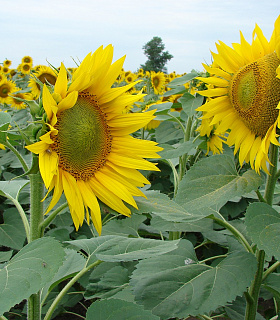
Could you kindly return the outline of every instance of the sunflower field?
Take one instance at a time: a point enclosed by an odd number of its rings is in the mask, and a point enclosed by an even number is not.
[[[0,64],[0,196],[0,320],[61,320],[65,319],[106,320],[244,320],[278,319],[280,312],[280,173],[279,167],[280,103],[280,15],[269,40],[265,38],[260,27],[256,24],[250,43],[240,32],[240,42],[228,45],[220,41],[216,44],[217,53],[212,52],[212,64],[202,64],[203,70],[182,74],[123,69],[125,57],[113,59],[113,45],[102,46],[71,68],[64,65],[35,65],[31,56],[24,56],[19,64],[6,59]]]

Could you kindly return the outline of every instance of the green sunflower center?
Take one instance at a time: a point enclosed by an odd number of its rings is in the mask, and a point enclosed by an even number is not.
[[[278,116],[279,112],[276,108],[280,99],[280,80],[276,76],[276,69],[280,63],[280,61],[275,53],[271,53],[251,63],[244,66],[235,73],[231,81],[229,94],[232,105],[248,128],[257,136],[264,137],[267,131],[275,122]]]
[[[82,93],[78,96],[76,104],[71,108],[63,111],[58,115],[58,119],[55,127],[58,131],[57,135],[53,137],[54,143],[52,147],[57,153],[59,157],[59,166],[64,170],[68,172],[77,180],[81,179],[85,181],[94,175],[94,173],[104,165],[107,157],[111,150],[111,137],[109,128],[106,122],[106,117],[99,107],[98,103],[93,95]]]

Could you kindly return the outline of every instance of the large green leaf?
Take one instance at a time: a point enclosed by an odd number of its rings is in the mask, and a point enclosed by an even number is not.
[[[245,194],[257,189],[262,182],[261,178],[255,171],[251,170],[246,171],[242,176],[239,176],[235,168],[234,160],[232,156],[224,154],[216,155],[203,159],[195,164],[186,174],[180,183],[175,201],[191,213],[203,216],[208,216],[214,210],[218,211],[226,202],[235,197],[245,195]]]
[[[182,139],[183,137],[183,132],[180,128],[178,123],[174,123],[173,121],[164,121],[155,129],[155,133],[156,139],[158,143],[165,143],[169,141],[178,140]]]
[[[255,256],[246,252],[234,252],[214,267],[202,264],[192,263],[183,264],[182,261],[177,260],[173,261],[171,256],[164,267],[165,261],[159,261],[157,266],[153,259],[143,260],[137,266],[137,271],[133,274],[131,283],[134,285],[134,292],[136,296],[136,300],[139,304],[143,304],[145,309],[149,309],[153,313],[159,315],[162,319],[177,318],[185,318],[189,315],[195,315],[207,313],[216,309],[235,299],[239,295],[243,293],[253,280],[257,265]],[[149,266],[150,260],[152,262]]]
[[[186,222],[198,220],[201,217],[194,216],[187,211],[187,208],[185,208],[169,198],[166,194],[161,193],[157,191],[145,191],[146,198],[142,197],[137,199],[138,210],[132,208],[132,212],[145,213],[153,213],[159,216],[163,219],[172,222]]]
[[[175,87],[179,85],[183,85],[189,81],[190,81],[199,75],[198,74],[197,72],[192,72],[187,74],[186,74],[180,77],[176,78],[169,83],[168,82],[168,87]]]
[[[203,96],[199,95],[197,95],[195,96],[187,92],[181,97],[177,100],[182,104],[182,107],[184,111],[188,116],[192,116],[196,113],[196,109],[202,105],[204,98]]]
[[[187,141],[182,143],[180,143],[175,146],[169,146],[169,149],[164,149],[164,150],[159,152],[159,156],[160,155],[162,159],[172,159],[177,158],[182,155],[187,154],[192,150],[196,148],[201,142],[202,141],[196,140],[195,142],[191,141]]]
[[[65,256],[63,264],[60,267],[55,275],[49,283],[44,286],[44,289],[42,293],[42,298],[46,293],[47,295],[48,290],[51,290],[60,283],[65,280],[71,277],[81,270],[82,270],[86,263],[86,262],[85,258],[74,250],[65,248]]]
[[[146,220],[146,218],[144,215],[134,214],[130,217],[128,217],[121,219],[114,219],[105,224],[102,229],[102,235],[111,235],[132,236],[137,237],[139,236],[138,231],[139,227],[144,220]]]
[[[113,296],[120,291],[129,286],[129,270],[124,266],[120,263],[108,263],[104,262],[95,268],[92,273],[89,279],[85,294],[84,294],[86,299],[99,298],[103,299],[108,298]]]
[[[257,244],[258,248],[265,250],[266,254],[273,256],[278,260],[280,260],[280,249],[279,245],[280,239],[280,218],[279,213],[275,210],[269,205],[265,203],[256,202],[251,204],[248,208],[245,217],[245,222],[248,234],[251,238],[253,242]]]
[[[125,320],[144,320],[142,319],[149,320],[159,320],[159,317],[155,316],[149,310],[144,310],[142,306],[137,305],[133,302],[129,302],[118,299],[109,299],[107,300],[103,300],[92,303],[87,312],[86,320]]]
[[[169,221],[165,220],[158,215],[159,216],[153,216],[151,220],[150,226],[155,229],[162,232],[166,231],[170,231],[191,232],[204,232],[209,231],[213,229],[213,221],[212,219],[204,218],[196,221],[182,222]]]
[[[23,187],[29,183],[29,180],[14,180],[10,181],[0,181],[0,196],[3,196],[9,199],[17,199],[20,192]]]
[[[88,254],[89,258],[88,264],[95,262],[96,260],[100,260],[109,262],[130,261],[143,259],[148,258],[155,255],[160,255],[173,250],[177,248],[178,241],[165,241],[152,239],[134,238],[130,238],[119,236],[110,236],[103,236],[90,239],[85,239],[70,241],[67,242],[77,248],[84,250]]]
[[[59,242],[49,237],[45,237],[32,242],[28,244],[14,256],[4,268],[0,270],[0,315],[8,311],[13,306],[37,292],[41,289],[52,279],[59,268],[62,265],[64,257],[64,250]]]
[[[22,220],[21,219],[19,214],[15,208],[10,208],[5,210],[3,214],[3,218],[4,222],[0,225],[0,245],[8,247],[13,249],[20,250],[22,247],[26,238],[25,232]]]

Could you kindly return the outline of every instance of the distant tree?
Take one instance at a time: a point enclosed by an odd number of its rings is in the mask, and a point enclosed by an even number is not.
[[[141,67],[144,71],[153,71],[157,72],[161,71],[166,73],[167,72],[167,68],[165,66],[166,63],[174,57],[167,51],[164,51],[165,47],[160,37],[155,36],[148,42],[143,46],[144,53],[148,58],[148,59],[143,66],[142,64]]]

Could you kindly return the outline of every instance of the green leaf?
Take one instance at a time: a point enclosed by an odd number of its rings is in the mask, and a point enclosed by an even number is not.
[[[140,198],[136,200],[137,202],[138,210],[132,209],[133,212],[144,213],[153,213],[161,217],[162,219],[173,222],[184,222],[198,220],[198,218],[193,216],[189,213],[184,208],[174,201],[169,198],[166,194],[161,193],[157,191],[146,191],[144,192],[148,199]]]
[[[139,237],[138,231],[139,227],[146,219],[145,215],[134,214],[130,217],[128,217],[120,219],[114,219],[105,224],[102,229],[102,234],[103,236],[107,235],[111,235],[130,236]]]
[[[159,317],[153,315],[150,311],[144,310],[142,306],[137,305],[133,302],[129,302],[118,299],[110,299],[104,300],[93,302],[87,311],[86,320],[123,320],[125,315],[125,320],[159,320]]]
[[[200,143],[199,139],[194,142],[192,141],[187,141],[179,144],[175,146],[170,146],[169,150],[164,149],[164,150],[159,152],[159,155],[164,159],[170,159],[177,158],[185,154],[187,154],[192,150],[196,148]]]
[[[280,228],[280,217],[279,213],[266,203],[257,202],[249,205],[245,217],[245,222],[248,234],[251,238],[253,242],[257,245],[259,249],[263,249],[267,255],[271,256],[275,256],[276,260],[280,260],[280,246],[279,248],[280,234],[279,232]]]
[[[150,257],[154,255],[160,255],[173,250],[177,248],[178,241],[166,241],[150,239],[136,238],[128,238],[120,236],[102,236],[97,238],[77,240],[66,242],[72,245],[79,249],[83,249],[89,256],[88,264],[95,262],[97,259],[100,260],[109,262],[130,261],[144,259]]]
[[[11,250],[7,251],[0,252],[0,263],[8,261],[12,257],[13,251]]]
[[[182,107],[184,111],[188,116],[192,116],[196,113],[196,109],[202,105],[204,98],[203,96],[197,94],[196,96],[193,95],[187,92],[181,97],[177,100],[182,104]]]
[[[119,263],[107,263],[105,262],[95,268],[92,273],[90,277],[89,282],[86,288],[85,297],[86,299],[99,298],[103,299],[111,297],[128,286],[129,282],[129,270],[123,266]]]
[[[46,293],[47,294],[48,290],[51,290],[60,283],[76,274],[77,272],[81,271],[86,264],[86,260],[82,255],[78,253],[74,250],[65,248],[65,258],[62,265],[60,267],[55,275],[49,283],[44,286],[44,289],[42,295],[42,299]]]
[[[198,73],[194,72],[190,72],[192,73],[189,73],[180,77],[176,78],[169,83],[168,82],[168,87],[175,87],[179,85],[182,85],[192,80],[198,76]]]
[[[22,247],[26,238],[24,226],[19,214],[15,208],[9,208],[4,211],[3,215],[4,223],[0,224],[0,244],[1,246],[5,246],[16,250],[20,250]]]
[[[160,215],[152,217],[151,221],[150,226],[155,229],[162,232],[166,231],[193,232],[203,232],[208,231],[213,229],[213,221],[212,219],[208,219],[206,218],[195,221],[183,222],[177,222],[164,220]]]
[[[179,128],[179,124],[172,121],[165,121],[161,123],[155,130],[156,139],[158,143],[165,143],[169,141],[175,140],[179,140],[183,139],[183,133],[181,129]]]
[[[0,141],[4,142],[5,141],[6,141],[7,130],[8,130],[10,122],[11,122],[11,117],[8,113],[4,112],[0,112]]]
[[[0,196],[3,196],[9,199],[13,198],[14,199],[18,199],[19,194],[22,188],[28,184],[29,182],[29,180],[13,180],[11,181],[0,181]]]
[[[203,159],[195,164],[186,174],[180,183],[175,201],[189,212],[199,216],[207,216],[218,210],[228,201],[237,196],[239,197],[253,190],[256,190],[262,182],[261,178],[255,171],[251,170],[246,171],[242,176],[239,176],[235,168],[234,160],[232,156],[224,154],[216,155]]]
[[[170,90],[166,91],[163,95],[163,97],[166,97],[177,94],[182,94],[188,91],[187,90],[184,85],[177,85],[179,86],[175,86]]]
[[[136,300],[139,304],[143,304],[145,309],[149,309],[163,319],[176,318],[185,318],[191,315],[195,315],[207,313],[213,311],[219,307],[224,305],[243,293],[253,280],[257,265],[255,256],[246,252],[234,252],[219,263],[215,268],[207,265],[193,263],[188,265],[178,264],[170,258],[170,262],[167,263],[165,270],[163,265],[164,261],[160,261],[156,267],[154,260],[150,267],[151,272],[147,271],[149,267],[149,260],[141,261],[137,266],[138,281],[133,283],[134,272],[132,278],[132,284],[134,284],[134,292],[136,296]]]
[[[45,286],[54,276],[60,266],[62,265],[64,256],[64,250],[59,242],[51,238],[46,237],[34,241],[28,244],[14,256],[4,268],[0,270],[0,315],[7,311],[13,306],[37,292]]]

